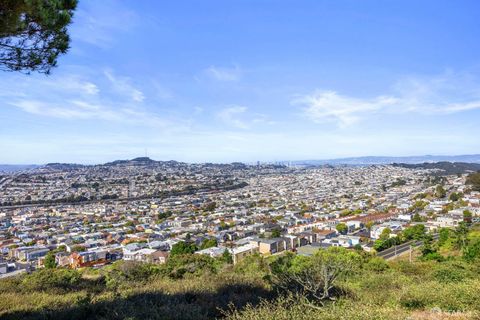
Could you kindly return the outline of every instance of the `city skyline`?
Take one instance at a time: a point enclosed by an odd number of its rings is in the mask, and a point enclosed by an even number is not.
[[[356,2],[292,1],[233,1],[228,6],[219,1],[167,3],[145,2],[135,4],[115,1],[81,1],[69,31],[72,39],[70,52],[59,59],[59,65],[48,75],[1,72],[0,77],[0,163],[19,164],[63,162],[92,164],[143,156],[145,148],[152,159],[190,162],[277,161],[309,159],[331,159],[344,157],[478,154],[480,149],[480,78],[479,43],[476,39],[480,26],[475,14],[480,7],[476,1],[462,1],[462,6],[442,1],[387,3],[381,7],[373,1]]]

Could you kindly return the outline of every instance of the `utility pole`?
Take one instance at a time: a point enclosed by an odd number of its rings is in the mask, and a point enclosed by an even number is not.
[[[408,246],[410,247],[409,256],[409,260],[411,264],[412,261],[412,245]]]

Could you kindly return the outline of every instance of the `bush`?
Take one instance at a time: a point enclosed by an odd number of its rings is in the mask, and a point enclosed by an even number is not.
[[[440,253],[436,252],[429,252],[421,257],[420,259],[424,261],[435,261],[440,262],[445,261],[445,259]]]
[[[260,254],[257,253],[246,257],[234,266],[235,273],[248,275],[250,276],[267,277],[270,272],[270,268],[267,262]]]
[[[429,277],[432,271],[432,267],[434,262],[430,261],[424,262],[419,261],[411,263],[407,261],[399,261],[397,262],[391,263],[391,267],[402,274],[410,277],[414,277],[417,279],[424,279]]]
[[[438,281],[442,283],[446,283],[457,282],[463,281],[466,275],[458,270],[453,270],[450,268],[440,268],[433,273],[434,278]]]
[[[81,281],[81,275],[78,271],[74,270],[66,269],[43,269],[35,272],[24,277],[22,281],[22,286],[24,290],[29,291],[35,291],[60,290],[72,290],[77,289]]]
[[[167,263],[168,274],[172,278],[182,278],[189,274],[196,275],[196,276],[207,273],[215,274],[217,271],[217,267],[222,263],[209,256],[197,254],[187,254],[181,255],[171,256]]]
[[[466,261],[471,262],[472,262],[480,258],[480,239],[475,239],[473,242],[466,246],[463,250],[463,257]]]
[[[382,258],[378,257],[373,257],[365,264],[365,268],[368,270],[376,272],[381,272],[385,271],[390,268],[389,267],[388,263]]]
[[[425,302],[421,297],[413,296],[409,294],[405,294],[407,295],[402,296],[400,300],[400,305],[405,308],[410,310],[417,309],[422,309],[426,306]]]
[[[470,278],[474,278],[476,272],[471,270],[471,265],[461,261],[449,261],[437,265],[432,275],[434,279],[442,283],[447,283],[460,282],[466,279]]]
[[[183,241],[180,241],[172,246],[170,254],[170,256],[188,254],[192,254],[198,249],[194,243],[187,242]]]

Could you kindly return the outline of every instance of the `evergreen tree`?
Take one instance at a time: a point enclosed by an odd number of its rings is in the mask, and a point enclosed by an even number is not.
[[[45,257],[44,264],[45,268],[50,269],[56,268],[57,264],[55,258],[55,256],[53,252],[48,252],[46,256]]]
[[[66,27],[71,23],[73,13],[77,5],[77,0],[1,0],[0,5],[0,69],[8,71],[19,71],[28,72],[35,71],[48,74],[52,68],[56,66],[58,57],[68,51],[70,40]]]

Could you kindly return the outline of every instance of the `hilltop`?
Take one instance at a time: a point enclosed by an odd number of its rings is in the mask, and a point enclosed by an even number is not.
[[[413,164],[443,162],[457,162],[480,163],[480,154],[474,154],[470,155],[455,155],[451,156],[435,155],[411,156],[402,156],[398,157],[386,156],[372,156],[356,157],[338,158],[322,160],[304,160],[290,161],[288,162],[294,165],[305,165],[310,166],[329,165],[380,165],[398,163]]]
[[[433,169],[440,170],[439,174],[445,175],[458,174],[462,174],[480,171],[480,163],[451,162],[447,162],[443,161],[443,162],[430,163],[424,162],[426,163],[417,164],[397,163],[393,163],[393,166],[415,169]]]

